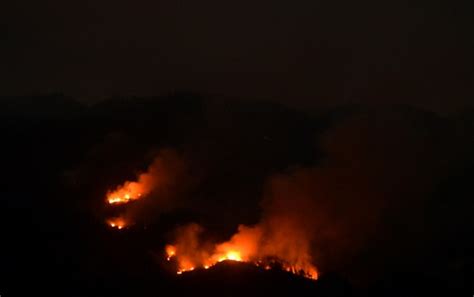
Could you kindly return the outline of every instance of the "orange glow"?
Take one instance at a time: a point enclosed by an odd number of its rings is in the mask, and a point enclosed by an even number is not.
[[[120,218],[115,218],[107,220],[108,225],[113,228],[120,230],[126,227],[126,221],[122,218],[118,217]]]
[[[176,247],[171,245],[167,245],[166,247],[167,261],[170,261],[172,257],[174,257],[176,254]]]
[[[169,185],[177,183],[180,179],[184,169],[183,159],[174,151],[164,149],[160,153],[149,166],[146,171],[138,174],[134,180],[125,182],[116,188],[107,192],[106,197],[106,202],[111,205],[116,204],[125,204],[138,199],[144,198],[149,195],[152,191],[165,191]]]
[[[241,256],[240,252],[233,250],[229,250],[223,255],[215,255],[214,258],[218,257],[217,258],[217,262],[220,262],[228,260],[232,261],[236,261],[240,262],[243,261]]]
[[[246,262],[267,270],[275,268],[312,279],[317,279],[318,273],[312,262],[311,250],[313,241],[312,234],[305,225],[306,221],[301,222],[299,212],[302,207],[297,207],[296,214],[276,211],[272,209],[261,222],[254,226],[239,226],[237,232],[227,241],[221,243],[209,242],[202,242],[200,234],[203,232],[203,228],[197,224],[190,224],[178,230],[175,243],[165,246],[166,260],[176,267],[176,273],[180,274],[197,269],[208,269],[220,262],[227,261]],[[171,209],[170,199],[180,194],[181,182],[187,178],[186,166],[178,155],[171,151],[164,151],[153,162],[146,171],[137,175],[135,181],[126,181],[121,185],[108,191],[105,198],[105,202],[111,205],[120,205],[144,198],[148,199],[165,209]],[[121,216],[107,220],[107,224],[112,228],[120,230],[132,226],[134,217],[131,213],[127,212]],[[144,207],[138,203],[134,203],[130,207]],[[137,211],[131,211],[136,216]],[[289,208],[286,204],[284,208]]]
[[[234,261],[242,261],[242,259],[239,252],[233,251],[229,251],[226,255],[226,259]]]
[[[177,245],[167,245],[165,248],[168,262],[172,258],[176,259],[177,269],[177,274],[180,275],[185,272],[192,271],[196,268],[208,269],[220,262],[227,261],[233,261],[251,263],[266,270],[270,270],[274,267],[279,267],[283,270],[289,273],[300,275],[312,279],[318,279],[318,274],[316,268],[308,261],[300,261],[290,262],[286,258],[281,258],[276,255],[267,255],[262,253],[263,247],[258,247],[260,236],[259,231],[251,228],[241,227],[238,233],[228,241],[220,244],[214,245],[213,252],[206,250],[210,246],[206,245],[200,246],[195,240],[178,242]]]
[[[194,264],[186,258],[185,258],[178,260],[178,269],[177,274],[181,274],[184,272],[186,272],[193,271],[195,268]]]
[[[137,182],[127,182],[122,186],[115,190],[107,193],[107,202],[110,204],[124,204],[134,200],[140,199],[142,195],[143,188],[141,184]]]

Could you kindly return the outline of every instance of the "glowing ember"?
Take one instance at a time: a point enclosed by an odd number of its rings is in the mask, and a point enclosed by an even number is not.
[[[124,219],[122,218],[115,218],[107,220],[108,225],[113,228],[119,229],[120,230],[126,227],[126,223]]]

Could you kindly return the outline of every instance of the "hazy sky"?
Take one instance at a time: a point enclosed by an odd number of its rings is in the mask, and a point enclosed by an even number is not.
[[[156,95],[175,90],[193,91],[233,97],[271,99],[296,107],[314,107],[345,103],[408,103],[436,110],[451,110],[472,104],[474,96],[474,1],[446,1],[442,4],[431,1],[238,1],[183,0],[127,1],[46,1],[18,1],[0,6],[0,61],[1,95],[61,92],[89,101],[113,95]]]

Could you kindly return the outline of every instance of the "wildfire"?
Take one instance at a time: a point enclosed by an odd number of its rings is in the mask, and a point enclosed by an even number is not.
[[[269,270],[275,268],[312,279],[318,279],[318,272],[312,264],[311,249],[312,234],[307,229],[305,225],[306,221],[300,219],[301,208],[297,206],[297,210],[289,213],[277,211],[270,209],[268,215],[258,224],[251,226],[240,225],[237,231],[228,241],[217,244],[210,242],[202,242],[200,236],[204,228],[196,224],[190,224],[178,229],[176,240],[173,245],[165,246],[166,259],[176,265],[176,273],[180,274],[197,269],[208,269],[217,264],[224,261],[232,261],[250,263],[262,269]],[[180,181],[187,177],[185,167],[180,157],[171,151],[163,151],[148,168],[146,172],[138,174],[134,181],[127,181],[113,190],[106,193],[106,203],[113,205],[127,204],[133,201],[147,197],[147,199],[166,197],[156,202],[165,206],[169,197],[175,197],[174,190],[179,190],[181,186]],[[131,216],[122,214],[122,216],[109,219],[105,222],[112,228],[120,230],[132,225],[133,221]]]
[[[179,155],[172,150],[168,150],[164,149],[160,153],[148,167],[146,171],[139,173],[133,180],[127,181],[115,189],[107,193],[106,198],[108,204],[123,204],[146,197],[153,191],[166,189],[169,185],[177,183],[180,179],[184,171],[184,166],[183,161]]]
[[[167,245],[165,249],[167,257],[167,261],[171,261],[174,257],[178,267],[177,274],[180,275],[186,272],[192,271],[198,268],[208,269],[220,262],[227,261],[231,261],[251,263],[257,267],[261,267],[266,270],[270,270],[274,267],[278,267],[290,273],[301,275],[308,278],[316,280],[319,277],[315,266],[309,265],[306,267],[300,267],[297,265],[291,265],[277,259],[267,260],[269,259],[243,259],[242,256],[243,252],[235,249],[229,250],[223,253],[218,252],[210,255],[204,253],[200,253],[204,257],[200,259],[196,259],[189,255],[181,254],[176,246],[172,245]]]
[[[107,220],[108,225],[113,228],[119,229],[120,230],[126,227],[126,223],[124,219],[122,218],[115,218]]]
[[[124,204],[142,197],[142,191],[144,187],[138,182],[125,182],[122,186],[118,187],[115,191],[108,191],[107,196],[106,202],[112,205],[119,204]],[[111,218],[106,221],[109,226],[115,229],[120,230],[126,228],[127,224],[126,220],[121,217],[117,217],[115,218]]]
[[[242,259],[239,252],[235,251],[228,251],[226,255],[223,257],[219,258],[219,261],[217,262],[221,262],[226,260],[237,261],[242,261]]]
[[[140,188],[140,184],[136,182],[129,182],[124,185],[125,186],[120,187],[116,190],[108,193],[107,196],[107,202],[110,204],[124,204],[130,202],[130,201],[140,199],[142,195]]]

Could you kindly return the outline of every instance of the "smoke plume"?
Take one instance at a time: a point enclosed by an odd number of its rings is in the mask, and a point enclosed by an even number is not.
[[[322,271],[339,271],[356,280],[379,275],[387,271],[397,271],[416,270],[418,265],[426,265],[421,259],[427,257],[427,251],[432,249],[441,235],[434,227],[432,219],[436,220],[445,214],[435,212],[436,207],[432,195],[439,183],[462,165],[469,151],[466,140],[458,135],[451,122],[431,114],[402,109],[370,110],[355,113],[336,123],[324,133],[319,142],[326,156],[320,166],[308,168],[296,168],[270,178],[266,186],[262,205],[264,210],[262,222],[258,226],[273,239],[264,249],[295,261],[296,255],[309,259]],[[437,263],[436,257],[431,257],[431,266]]]
[[[121,220],[129,224],[138,220],[145,221],[152,219],[162,213],[168,212],[181,204],[184,193],[189,189],[191,178],[187,170],[187,166],[183,156],[176,151],[171,149],[161,149],[145,172],[138,174],[136,180],[131,181],[127,181],[113,190],[107,193],[107,201],[112,208],[117,204],[129,204],[120,215]]]
[[[351,113],[333,124],[317,141],[325,156],[317,167],[295,167],[269,177],[264,187],[261,220],[256,225],[248,226],[241,225],[229,241],[215,244],[196,260],[190,266],[206,265],[206,259],[215,257],[224,259],[229,252],[237,253],[239,260],[257,262],[273,258],[295,271],[303,271],[307,276],[315,273],[315,266],[321,271],[337,271],[357,281],[375,277],[389,271],[415,270],[426,261],[427,253],[443,235],[437,233],[431,220],[441,215],[432,198],[437,184],[462,165],[468,151],[465,140],[459,136],[451,122],[431,114],[407,109],[393,109],[387,110],[367,110]],[[177,259],[188,254],[178,249]],[[177,239],[178,246],[183,246],[182,240]],[[194,245],[193,253],[200,249]],[[434,257],[430,265],[435,265]],[[182,271],[190,268],[182,266]]]

